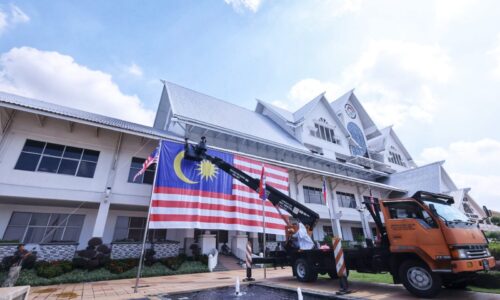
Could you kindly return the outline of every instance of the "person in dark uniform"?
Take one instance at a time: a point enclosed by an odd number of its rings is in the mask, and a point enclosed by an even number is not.
[[[21,265],[24,259],[31,255],[32,253],[29,251],[25,249],[25,245],[24,244],[20,244],[18,247],[17,251],[14,253],[13,258],[13,265]]]

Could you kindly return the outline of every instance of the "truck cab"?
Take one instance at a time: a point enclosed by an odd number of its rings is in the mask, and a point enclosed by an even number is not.
[[[495,266],[495,261],[489,252],[487,239],[475,223],[470,221],[463,213],[453,206],[453,198],[446,195],[437,194],[419,191],[410,198],[380,200],[380,210],[385,220],[385,230],[389,255],[388,263],[395,282],[402,282],[409,291],[420,296],[431,296],[437,293],[442,285],[449,287],[464,287],[477,271],[488,270]]]

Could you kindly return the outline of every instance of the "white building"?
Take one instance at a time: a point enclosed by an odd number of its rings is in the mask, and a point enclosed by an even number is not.
[[[456,197],[457,204],[472,218],[478,220],[485,214],[468,194],[469,189],[458,189],[439,163],[418,168],[392,128],[378,129],[353,92],[349,92],[331,103],[321,94],[295,112],[289,112],[258,99],[255,112],[168,82],[164,86],[153,128],[45,102],[0,92],[0,236],[5,241],[19,241],[31,245],[70,244],[83,249],[90,237],[102,237],[105,243],[117,241],[140,241],[142,234],[152,186],[153,171],[147,172],[140,183],[132,183],[132,177],[161,138],[182,142],[186,136],[194,141],[206,135],[209,145],[235,153],[239,153],[289,169],[290,196],[317,211],[321,219],[314,231],[314,238],[321,240],[325,234],[331,232],[348,240],[373,236],[374,225],[362,204],[363,199],[371,194],[377,198],[411,195],[416,190],[428,190],[434,192],[446,192]],[[158,241],[165,240],[178,241],[181,248],[187,248],[201,232],[190,229],[156,230],[151,236]],[[330,201],[336,213],[332,229],[327,208],[321,198],[322,176],[327,178]],[[233,244],[235,239],[247,239],[247,234],[219,231],[217,235],[218,242]],[[257,234],[250,234],[256,243]]]

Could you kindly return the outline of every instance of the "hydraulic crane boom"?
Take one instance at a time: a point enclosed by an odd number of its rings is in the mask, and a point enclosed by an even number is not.
[[[226,162],[220,158],[207,154],[206,141],[205,137],[202,137],[198,145],[190,145],[186,138],[184,158],[189,160],[196,161],[208,160],[219,168],[227,173],[234,178],[238,180],[252,189],[258,192],[259,188],[260,180],[250,176],[241,170]],[[309,230],[312,230],[316,224],[319,218],[318,214],[304,205],[298,202],[269,185],[266,185],[266,191],[267,199],[275,206],[284,210],[301,223],[309,227]]]

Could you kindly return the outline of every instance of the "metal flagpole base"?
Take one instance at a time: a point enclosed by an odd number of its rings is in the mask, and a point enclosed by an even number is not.
[[[253,279],[252,276],[252,269],[249,267],[247,267],[246,271],[246,275],[247,277],[243,279],[243,282],[248,282],[255,281],[254,277]]]
[[[340,290],[336,292],[336,295],[343,295],[353,293],[354,291],[349,289],[347,277],[345,276],[341,276],[339,279],[340,286]]]

